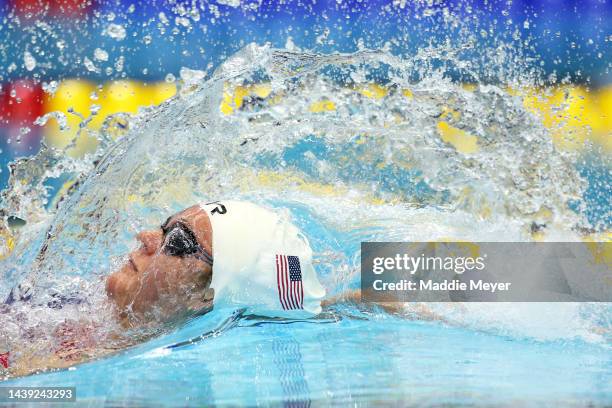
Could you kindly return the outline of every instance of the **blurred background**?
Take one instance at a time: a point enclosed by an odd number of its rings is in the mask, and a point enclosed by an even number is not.
[[[606,0],[406,1],[319,0],[315,2],[247,0],[188,1],[18,0],[0,0],[0,188],[5,188],[8,178],[8,163],[17,158],[36,154],[42,141],[53,147],[64,148],[73,142],[67,153],[78,157],[94,150],[98,139],[83,132],[75,139],[79,128],[99,129],[108,115],[119,112],[135,113],[140,107],[159,104],[174,94],[180,81],[194,75],[207,76],[225,59],[249,43],[269,43],[274,47],[320,52],[354,52],[360,49],[384,49],[393,54],[408,57],[427,47],[465,47],[477,57],[480,49],[496,50],[499,54],[515,52],[522,65],[507,68],[533,73],[529,91],[520,91],[526,107],[541,117],[545,125],[573,136],[557,143],[560,148],[579,150],[588,142],[603,146],[607,154],[611,151],[612,109],[611,47],[612,43],[612,3]],[[512,93],[512,84],[501,84]]]

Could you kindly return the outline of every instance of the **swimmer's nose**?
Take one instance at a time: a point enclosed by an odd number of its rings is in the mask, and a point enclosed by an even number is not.
[[[162,235],[161,231],[145,231],[138,233],[137,238],[143,245],[143,249],[147,255],[153,255],[157,251],[161,244],[162,240]]]

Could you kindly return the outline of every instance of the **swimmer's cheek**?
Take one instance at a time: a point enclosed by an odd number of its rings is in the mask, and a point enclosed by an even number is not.
[[[124,312],[127,307],[135,301],[138,295],[139,281],[131,277],[127,277],[124,274],[120,273],[115,273],[108,277],[106,285],[106,290],[108,298],[116,305],[120,312]]]
[[[127,290],[128,294],[126,298],[125,305],[131,304],[134,312],[141,313],[145,313],[151,309],[159,299],[158,280],[158,274],[154,272],[148,272],[142,279],[142,281],[138,280],[131,281]]]
[[[106,283],[106,291],[108,298],[114,302],[118,307],[119,309],[123,309],[127,304],[126,300],[126,296],[127,292],[124,288],[125,286],[120,275],[118,274],[114,274],[109,276]]]
[[[111,299],[115,297],[116,288],[117,282],[119,278],[116,274],[112,274],[107,278],[106,283],[106,288],[105,286],[107,296]]]

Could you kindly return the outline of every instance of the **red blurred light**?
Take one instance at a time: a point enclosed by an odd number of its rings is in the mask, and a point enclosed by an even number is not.
[[[94,0],[87,1],[79,0],[10,0],[9,3],[14,6],[17,13],[23,16],[33,17],[31,18],[47,16],[71,18],[75,18],[84,16],[94,8]]]
[[[43,114],[43,108],[44,92],[41,86],[31,81],[21,80],[11,84],[2,84],[2,89],[0,92],[0,126],[6,127],[9,126],[31,126],[35,119]]]

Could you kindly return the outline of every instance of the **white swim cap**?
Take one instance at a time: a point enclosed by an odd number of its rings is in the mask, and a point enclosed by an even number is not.
[[[248,306],[251,312],[269,316],[303,316],[321,313],[320,301],[325,295],[325,290],[319,282],[312,264],[312,251],[307,240],[293,224],[278,214],[252,203],[235,201],[218,201],[200,204],[201,208],[207,212],[212,226],[212,249],[214,261],[211,286],[215,291],[214,300],[215,304],[230,303]]]

